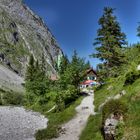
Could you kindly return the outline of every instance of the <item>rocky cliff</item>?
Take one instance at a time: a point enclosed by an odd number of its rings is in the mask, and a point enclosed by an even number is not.
[[[34,55],[35,59],[41,60],[40,59],[43,53],[44,55],[46,60],[46,64],[47,70],[49,74],[56,74],[56,72],[55,67],[59,60],[62,55],[62,52],[57,43],[56,40],[48,28],[40,17],[38,16],[21,1],[23,0],[0,0],[0,61],[2,64],[7,66],[12,70],[20,75],[24,76],[27,62],[31,53]]]

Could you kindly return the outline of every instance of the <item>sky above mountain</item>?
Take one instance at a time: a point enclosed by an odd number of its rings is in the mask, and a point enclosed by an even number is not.
[[[138,23],[140,20],[140,7],[139,9],[140,1],[138,0],[24,0],[25,4],[29,6],[32,10],[42,18],[50,29],[52,33],[56,38],[59,44],[62,49],[69,57],[70,58],[74,50],[77,50],[78,54],[82,57],[84,57],[88,60],[90,60],[90,61],[94,68],[95,68],[99,61],[98,59],[93,59],[88,56],[94,52],[95,52],[95,47],[92,45],[96,36],[98,27],[98,20],[101,16],[103,12],[103,7],[108,6],[116,9],[114,13],[117,17],[117,19],[119,22],[123,32],[126,34],[128,43],[135,43],[139,41],[139,38],[135,35],[137,35],[137,29]]]

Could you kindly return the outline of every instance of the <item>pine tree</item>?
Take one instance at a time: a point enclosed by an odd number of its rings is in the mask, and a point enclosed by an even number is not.
[[[64,73],[69,63],[69,61],[67,55],[64,55],[61,59],[61,62],[59,68],[58,72],[59,70],[59,75],[65,74]]]
[[[47,80],[48,81],[46,74],[46,70],[45,59],[44,54],[42,54],[40,65],[37,60],[36,62],[36,69],[35,67],[36,71],[36,79],[34,83],[35,83],[35,87],[36,91],[35,90],[36,93],[35,94],[40,97],[44,98],[45,93],[46,95],[47,90],[49,87]]]
[[[44,54],[42,54],[40,67],[41,71],[41,75],[43,79],[44,78],[46,77],[46,67],[45,58]]]
[[[34,65],[35,61],[33,55],[31,54],[29,59],[29,63],[28,64],[26,73],[25,78],[26,81],[33,81],[34,79],[35,63]]]
[[[124,33],[122,32],[119,24],[116,19],[116,16],[113,15],[113,11],[115,10],[109,7],[105,7],[104,10],[104,12],[102,16],[99,20],[98,25],[99,23],[100,27],[97,32],[97,36],[98,36],[95,40],[95,41],[94,45],[98,47],[96,47],[97,53],[92,56],[98,58],[104,62],[106,62],[106,66],[107,68],[111,68],[114,67],[119,66],[125,62],[124,54],[122,52],[122,46],[125,45],[126,45],[126,37]]]
[[[39,65],[38,59],[36,62],[34,59],[33,55],[31,55],[28,66],[27,67],[25,83],[26,93],[26,97],[27,103],[31,105],[32,104],[36,103],[43,104],[47,101],[46,96],[46,94],[49,90],[49,80],[46,75],[46,72],[45,59],[43,54],[42,57],[40,64]]]
[[[83,71],[85,70],[84,68],[85,62],[84,64],[84,59],[79,57],[76,51],[74,51],[71,62],[68,66],[64,74],[64,79],[65,77],[64,82],[66,79],[66,82],[65,83],[75,86],[76,90],[78,88],[81,80],[82,80],[83,76]]]
[[[140,21],[139,24],[137,28],[137,36],[140,37]]]
[[[85,68],[87,69],[91,68],[90,61],[87,61],[87,63],[85,63]]]
[[[36,77],[35,74],[35,69],[36,71],[35,66],[35,61],[33,56],[31,53],[29,60],[29,64],[28,62],[25,78],[25,84],[26,94],[25,98],[26,96],[26,100],[30,105],[33,101],[34,103],[34,96],[35,98],[34,93],[35,90],[33,84],[34,86],[33,82],[34,83]]]

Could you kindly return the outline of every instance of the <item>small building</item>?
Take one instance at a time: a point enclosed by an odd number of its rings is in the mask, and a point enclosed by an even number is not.
[[[55,74],[51,74],[50,76],[50,80],[55,81],[59,80],[58,79],[58,76]]]
[[[97,74],[95,70],[92,69],[94,68],[91,68],[87,70],[86,69],[85,76],[83,83],[82,81],[80,85],[81,88],[90,87],[94,86],[98,84],[97,79]]]

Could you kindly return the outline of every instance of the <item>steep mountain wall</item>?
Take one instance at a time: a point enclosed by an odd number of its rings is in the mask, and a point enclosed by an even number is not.
[[[56,72],[55,67],[58,62],[59,58],[63,55],[62,51],[59,47],[54,36],[53,36],[48,28],[40,17],[38,16],[30,9],[20,0],[0,0],[0,62],[5,65],[6,65],[11,69],[17,73],[22,76],[25,74],[26,65],[28,61],[30,54],[32,53],[36,59],[40,60],[40,59],[43,53],[45,55],[46,65],[47,70],[50,75],[52,74],[56,74]]]

